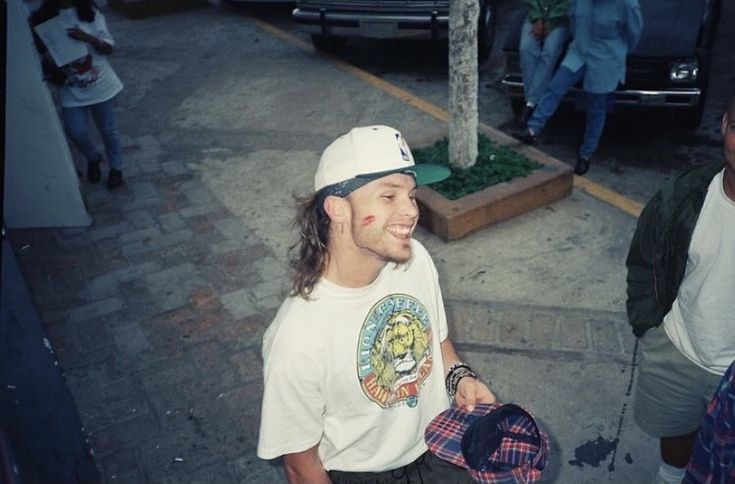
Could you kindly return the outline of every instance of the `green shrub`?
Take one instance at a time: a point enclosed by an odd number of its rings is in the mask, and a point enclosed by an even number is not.
[[[443,181],[431,185],[432,188],[450,200],[454,200],[496,184],[527,176],[542,165],[504,146],[499,145],[493,142],[484,135],[478,134],[478,156],[475,164],[468,168],[459,168],[449,164],[448,153],[448,140],[445,138],[436,142],[430,146],[412,150],[417,163],[429,163],[448,165],[452,173],[450,177]]]

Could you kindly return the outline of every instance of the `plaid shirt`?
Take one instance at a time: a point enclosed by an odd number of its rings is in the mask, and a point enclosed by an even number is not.
[[[707,412],[702,421],[691,459],[688,465],[685,477],[684,484],[726,484],[735,482],[735,362],[732,363],[723,377],[718,390],[708,407]]]

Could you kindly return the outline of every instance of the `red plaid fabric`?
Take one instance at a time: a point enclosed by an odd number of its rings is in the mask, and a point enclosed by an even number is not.
[[[547,461],[549,445],[547,435],[539,430],[534,419],[519,412],[512,412],[500,421],[499,426],[503,435],[499,448],[492,453],[481,470],[469,468],[462,451],[462,436],[470,426],[489,414],[502,408],[506,404],[482,404],[477,406],[473,412],[467,412],[459,407],[452,407],[435,417],[425,431],[425,441],[430,451],[442,459],[467,469],[470,474],[477,482],[489,484],[512,484],[531,483],[539,480]]]

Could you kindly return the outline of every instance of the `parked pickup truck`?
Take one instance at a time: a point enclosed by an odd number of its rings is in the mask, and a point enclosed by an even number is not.
[[[639,44],[627,59],[626,84],[618,86],[614,94],[616,107],[651,107],[669,110],[674,117],[677,126],[690,130],[697,130],[702,117],[707,90],[710,68],[710,52],[714,39],[720,15],[722,0],[639,0],[643,18],[643,30]],[[521,28],[525,12],[519,12],[503,47],[504,63],[503,82],[515,113],[519,114],[523,108],[523,83],[518,50]],[[573,101],[576,88],[570,92],[564,100]]]
[[[449,13],[449,0],[298,0],[292,15],[295,22],[301,29],[311,33],[314,46],[319,49],[329,50],[342,45],[347,37],[352,36],[372,38],[447,38]],[[495,0],[477,0],[481,3],[478,24],[478,61],[488,58],[493,43],[495,26]]]

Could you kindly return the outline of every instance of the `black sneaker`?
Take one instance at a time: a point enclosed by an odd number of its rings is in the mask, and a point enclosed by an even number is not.
[[[93,161],[88,161],[87,168],[87,177],[88,181],[92,183],[96,183],[100,181],[101,176],[100,165],[102,160],[101,155],[97,160]]]
[[[585,158],[580,155],[576,164],[574,168],[574,173],[580,176],[584,175],[589,170],[591,160],[589,158]]]
[[[109,172],[107,183],[108,188],[112,189],[117,187],[121,185],[123,181],[122,172],[121,170],[114,169],[110,169]]]

